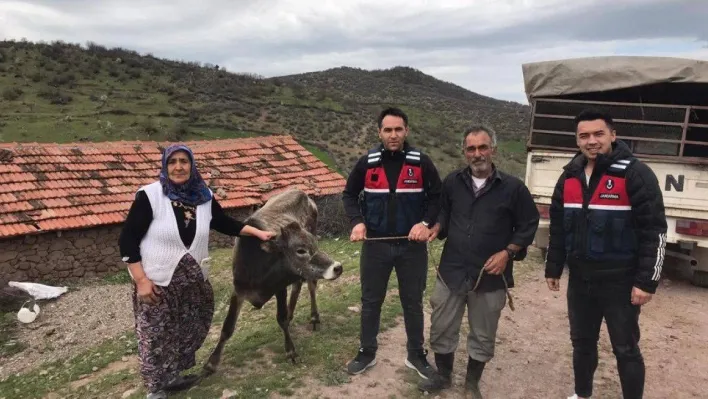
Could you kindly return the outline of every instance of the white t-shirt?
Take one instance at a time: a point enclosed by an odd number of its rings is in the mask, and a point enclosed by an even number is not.
[[[486,182],[487,178],[480,178],[474,177],[472,174],[473,186],[474,189],[476,195],[484,186]]]
[[[477,188],[482,188],[485,184],[487,179],[485,178],[479,178],[472,176],[472,178]]]

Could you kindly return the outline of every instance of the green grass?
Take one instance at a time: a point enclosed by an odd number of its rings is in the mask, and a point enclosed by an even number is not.
[[[137,347],[133,333],[127,332],[123,336],[109,340],[79,355],[67,360],[48,363],[41,365],[38,369],[16,376],[11,376],[0,384],[0,397],[8,398],[40,398],[50,392],[63,392],[70,393],[68,385],[71,381],[76,381],[93,372],[101,370],[113,362],[120,361],[123,356],[128,356],[135,353]]]
[[[498,145],[499,151],[503,153],[507,153],[526,154],[526,145],[525,141],[519,140],[510,140],[508,141],[500,141]]]
[[[326,152],[316,146],[307,144],[303,144],[303,148],[304,147],[316,157],[328,166],[334,170],[339,172],[335,160]]]
[[[323,385],[341,385],[351,381],[344,366],[357,351],[360,314],[347,309],[351,306],[360,306],[360,294],[358,271],[360,244],[351,243],[345,239],[328,239],[321,242],[321,249],[343,263],[345,273],[337,281],[320,281],[317,293],[321,324],[317,332],[312,332],[309,326],[310,302],[306,285],[302,289],[291,331],[299,359],[297,365],[286,360],[282,332],[275,319],[275,298],[258,311],[248,304],[244,305],[234,335],[226,345],[218,371],[191,390],[171,396],[177,398],[209,398],[220,397],[225,389],[235,392],[238,398],[264,398],[274,391],[286,396],[293,395],[305,377],[313,378]],[[41,398],[51,391],[63,397],[86,397],[101,393],[119,396],[130,388],[138,388],[130,398],[141,398],[146,394],[135,368],[107,373],[76,390],[72,389],[71,382],[105,369],[125,356],[135,354],[137,346],[133,332],[128,328],[121,337],[112,339],[73,358],[42,365],[35,370],[8,378],[0,384],[0,398]],[[231,249],[218,249],[210,253],[214,260],[211,275],[215,298],[214,326],[219,331],[226,313],[231,290],[229,265]],[[397,319],[402,314],[395,273],[391,274],[389,293],[382,308],[381,325],[382,332],[397,325]],[[198,372],[216,343],[218,333],[209,338],[197,354],[197,366],[194,371]],[[439,259],[441,243],[433,243],[428,278],[428,294],[431,289],[435,276],[433,264]],[[101,284],[125,284],[129,282],[127,273],[121,272],[102,279]],[[411,374],[410,379],[413,388],[415,379]]]
[[[276,88],[275,92],[269,99],[272,103],[285,106],[304,106],[317,108],[321,109],[341,112],[345,110],[342,104],[326,96],[318,96],[315,98],[308,98],[303,96],[297,97],[291,87],[281,87]]]
[[[9,312],[7,313],[0,313],[0,359],[4,357],[8,357],[24,350],[26,346],[18,341],[17,340],[17,329],[16,312]]]

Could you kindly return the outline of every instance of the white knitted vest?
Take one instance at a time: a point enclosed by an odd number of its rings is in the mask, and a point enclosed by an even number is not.
[[[211,200],[196,207],[196,233],[190,248],[186,247],[180,237],[176,219],[170,199],[163,193],[161,183],[157,181],[138,189],[145,191],[151,204],[153,219],[147,232],[140,244],[140,252],[142,259],[142,266],[147,277],[155,284],[159,286],[168,286],[181,258],[188,253],[201,265],[202,260],[208,256],[208,243],[211,218]]]

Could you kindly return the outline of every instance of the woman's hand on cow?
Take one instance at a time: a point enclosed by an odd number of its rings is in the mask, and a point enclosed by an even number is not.
[[[241,230],[240,235],[244,235],[251,236],[258,238],[263,241],[267,241],[276,236],[276,233],[269,231],[264,231],[249,225],[245,225]]]
[[[267,241],[276,236],[275,232],[259,230],[255,235],[261,240],[263,241]]]
[[[140,279],[135,281],[137,290],[137,295],[140,301],[145,303],[155,305],[159,300],[159,289],[151,280],[146,277]]]

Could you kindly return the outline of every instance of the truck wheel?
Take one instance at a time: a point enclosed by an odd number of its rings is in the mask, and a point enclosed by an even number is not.
[[[691,281],[693,285],[695,285],[700,287],[704,287],[708,288],[708,272],[705,271],[695,270],[694,269]]]

